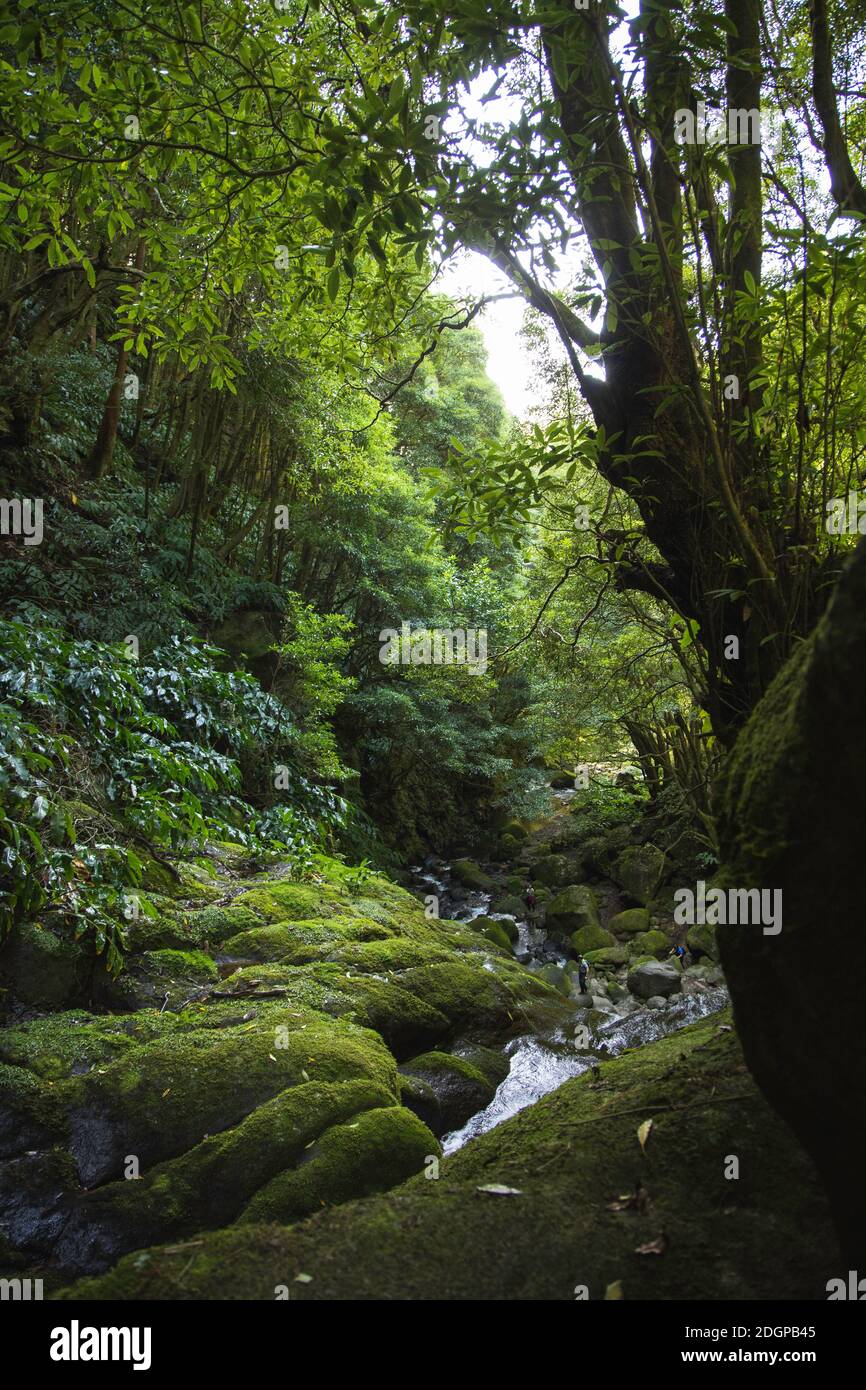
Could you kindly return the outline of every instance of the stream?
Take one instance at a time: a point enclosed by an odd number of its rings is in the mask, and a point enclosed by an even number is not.
[[[527,1033],[511,1040],[503,1050],[510,1063],[508,1074],[487,1106],[470,1118],[464,1126],[445,1135],[441,1141],[444,1154],[453,1154],[468,1142],[532,1105],[566,1081],[597,1066],[600,1060],[667,1036],[705,1016],[725,1008],[729,998],[726,987],[721,986],[673,996],[663,1009],[643,1006],[621,1015],[614,1013],[602,1023],[590,1027],[590,1044],[574,1036],[584,1028],[582,1011],[575,1009],[574,1028],[560,1026],[548,1033]],[[462,889],[453,879],[448,862],[430,858],[411,869],[413,891],[423,896],[435,894],[439,901],[440,916],[467,923],[480,916],[504,917],[489,910],[495,892]],[[514,948],[515,958],[528,967],[550,964],[565,965],[569,957],[562,943],[549,940],[543,927],[518,919],[518,940]]]

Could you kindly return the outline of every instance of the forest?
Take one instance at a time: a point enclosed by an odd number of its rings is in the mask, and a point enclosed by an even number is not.
[[[5,0],[0,16],[0,1287],[3,1300],[67,1303],[329,1300],[679,1302],[804,1304],[866,1298],[866,1234],[861,863],[866,834],[866,756],[856,736],[866,669],[866,7],[857,0],[405,0]]]

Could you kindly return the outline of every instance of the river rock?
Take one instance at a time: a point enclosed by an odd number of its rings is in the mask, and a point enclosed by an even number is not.
[[[626,935],[633,935],[650,930],[650,915],[647,908],[632,908],[621,912],[612,917],[607,925],[609,929],[615,936]]]
[[[494,885],[493,880],[475,861],[468,859],[458,859],[451,864],[451,872],[455,879],[464,886],[471,889],[482,891],[490,891]]]
[[[687,935],[687,946],[694,957],[708,957],[714,961],[718,960],[718,949],[715,930],[711,924],[695,924],[690,926]]]
[[[566,936],[588,926],[597,927],[601,932],[595,895],[588,885],[570,885],[557,894],[547,906],[545,920],[548,931],[555,935]],[[615,940],[609,932],[604,932],[605,940],[599,940],[581,949],[597,949],[603,946],[616,944]]]
[[[629,972],[627,981],[629,990],[640,998],[648,999],[658,995],[667,996],[681,991],[681,973],[678,966],[669,961],[657,961],[653,960],[635,964]]]
[[[585,955],[607,948],[615,948],[617,944],[615,938],[598,924],[590,924],[573,933],[569,939],[572,947],[577,953]]]
[[[672,944],[670,938],[664,933],[658,930],[648,930],[637,935],[629,942],[628,951],[631,956],[651,955],[661,957],[667,954],[671,949]]]
[[[532,872],[533,881],[552,888],[558,888],[569,884],[579,871],[579,865],[570,857],[560,854],[549,853],[538,862],[533,865]]]
[[[667,1002],[666,998],[660,995],[655,995],[646,1000],[646,1008],[653,1010],[658,1010],[663,1008],[666,1006]]]
[[[628,895],[642,905],[647,906],[653,898],[660,883],[664,872],[665,858],[663,851],[650,843],[639,846],[631,846],[622,851],[615,863],[612,876]]]

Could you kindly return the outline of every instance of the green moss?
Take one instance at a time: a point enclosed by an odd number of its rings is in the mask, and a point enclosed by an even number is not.
[[[652,956],[659,958],[667,955],[672,948],[672,939],[660,930],[654,929],[637,934],[628,944],[629,955],[642,956]]]
[[[232,905],[187,911],[175,907],[170,915],[161,909],[154,919],[143,915],[129,926],[128,945],[134,951],[155,950],[165,948],[186,950],[204,947],[206,943],[212,949],[231,936],[260,925],[260,919],[247,908]]]
[[[23,1068],[0,1063],[0,1157],[10,1156],[63,1141],[66,1133],[64,1095],[61,1088],[49,1080],[43,1080]]]
[[[493,879],[473,860],[465,859],[458,859],[452,863],[451,870],[455,879],[465,887],[480,891],[490,891],[494,885]]]
[[[608,931],[597,924],[589,924],[572,933],[570,937],[570,942],[574,950],[581,954],[585,954],[605,949],[615,948],[618,944],[615,937]]]
[[[15,926],[0,950],[0,976],[12,996],[31,1006],[55,1009],[81,1002],[89,992],[94,973],[94,963],[82,946],[32,922],[22,922]]]
[[[174,1245],[128,1256],[108,1275],[80,1283],[60,1295],[68,1299],[274,1299],[278,1286],[288,1287],[292,1299],[463,1300],[486,1299],[574,1301],[575,1284],[586,1284],[591,1299],[602,1299],[608,1285],[620,1280],[626,1300],[820,1299],[840,1263],[826,1205],[809,1162],[747,1075],[735,1035],[718,1028],[730,1018],[718,1015],[576,1078],[442,1162],[439,1181],[428,1181],[420,1171],[397,1190],[327,1211],[289,1227],[244,1224],[200,1238],[202,1243],[179,1250]],[[664,1256],[637,1258],[634,1251],[662,1232],[668,1239]],[[641,1183],[647,1203],[614,1211],[611,1206]],[[520,1195],[505,1198],[478,1191],[493,1182],[515,1187]],[[740,1181],[725,1180],[725,1157],[740,1157]],[[653,1132],[642,1150],[636,1132],[644,1119],[653,1119]]]
[[[623,944],[585,952],[585,956],[588,963],[592,966],[602,969],[614,969],[628,962],[628,949]]]
[[[715,928],[709,924],[693,924],[688,930],[686,941],[689,949],[696,957],[706,956],[716,962],[719,958],[719,953]]]
[[[250,1202],[239,1221],[244,1224],[266,1220],[290,1223],[339,1202],[384,1191],[414,1173],[423,1171],[426,1157],[439,1155],[439,1146],[431,1131],[410,1111],[402,1107],[394,1106],[359,1113],[351,1123],[336,1126],[326,1132],[307,1150],[303,1165],[276,1177]]]
[[[573,885],[564,889],[551,900],[546,909],[545,922],[549,931],[556,935],[567,936],[585,927],[601,930],[595,896],[591,888],[586,885]],[[608,942],[597,941],[595,949],[604,944],[615,944],[612,937]],[[593,949],[592,945],[585,949]]]
[[[306,920],[330,917],[334,912],[334,898],[327,899],[322,889],[312,885],[277,881],[245,891],[234,900],[234,906],[247,908],[272,923],[290,920]]]
[[[120,1174],[124,1155],[136,1154],[144,1168],[176,1155],[200,1141],[203,1136],[224,1130],[284,1089],[309,1081],[333,1082],[357,1078],[371,1079],[397,1097],[395,1062],[376,1035],[330,1019],[315,1022],[286,1008],[282,1023],[263,1026],[253,1021],[248,1031],[229,1034],[200,1030],[158,1040],[84,1078],[81,1100],[72,1113],[72,1147],[86,1186]]]
[[[234,1220],[254,1195],[279,1175],[307,1160],[311,1146],[323,1132],[370,1109],[392,1106],[394,1097],[389,1089],[366,1079],[333,1083],[307,1082],[279,1093],[226,1132],[207,1137],[180,1157],[158,1164],[136,1180],[120,1180],[103,1185],[78,1200],[67,1223],[58,1254],[74,1265],[83,1242],[90,1262],[111,1263],[122,1252],[161,1240],[174,1239]],[[340,1192],[346,1185],[341,1174]],[[341,1200],[336,1190],[332,1199]]]
[[[610,919],[608,926],[609,930],[615,935],[631,935],[648,931],[650,927],[650,914],[647,908],[632,908],[619,913]]]

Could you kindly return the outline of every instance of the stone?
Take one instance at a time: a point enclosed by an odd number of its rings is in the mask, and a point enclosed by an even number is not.
[[[552,935],[566,936],[587,926],[600,927],[597,904],[593,891],[588,885],[570,885],[557,894],[547,905],[545,915],[545,925]],[[605,945],[616,945],[615,938],[607,931],[604,940],[594,944],[596,948]]]
[[[632,908],[621,912],[612,917],[608,923],[608,929],[615,935],[632,935],[648,931],[650,927],[650,914],[646,908]]]
[[[667,996],[681,991],[681,972],[673,962],[653,960],[635,964],[629,972],[627,981],[630,992],[646,1000],[655,996]]]
[[[655,895],[664,873],[665,857],[663,851],[651,844],[631,846],[622,851],[615,863],[612,876],[628,895],[644,906],[648,906]]]

